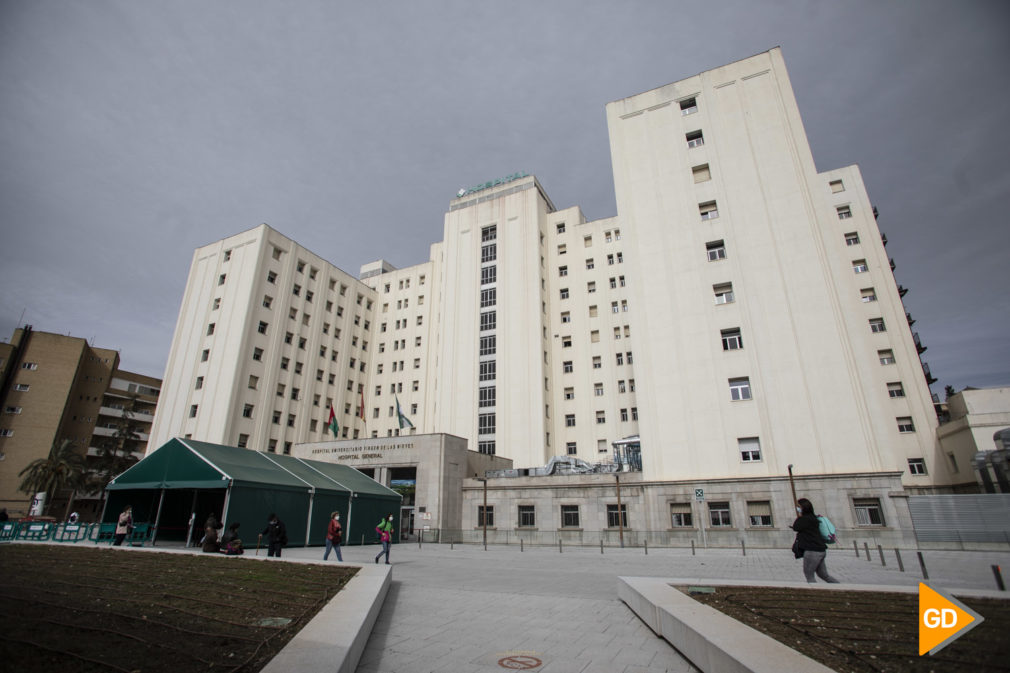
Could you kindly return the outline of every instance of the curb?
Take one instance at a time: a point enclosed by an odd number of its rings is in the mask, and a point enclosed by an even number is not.
[[[391,584],[392,566],[360,565],[357,573],[337,595],[337,600],[332,600],[262,669],[261,673],[287,673],[291,671],[302,673],[354,673]]]

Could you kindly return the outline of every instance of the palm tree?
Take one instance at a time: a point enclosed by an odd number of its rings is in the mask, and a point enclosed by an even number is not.
[[[85,471],[85,458],[75,447],[73,441],[64,438],[58,445],[54,443],[47,457],[37,459],[28,464],[17,476],[24,477],[18,489],[33,496],[45,492],[48,496],[43,512],[43,516],[49,509],[61,490],[68,488],[75,489],[82,485]]]
[[[137,400],[137,394],[132,394],[122,408],[122,413],[112,437],[101,443],[94,467],[89,476],[88,487],[101,493],[101,501],[106,497],[105,488],[112,479],[125,471],[139,460],[134,454],[137,443],[141,438],[139,431],[141,426],[134,418],[134,411]]]

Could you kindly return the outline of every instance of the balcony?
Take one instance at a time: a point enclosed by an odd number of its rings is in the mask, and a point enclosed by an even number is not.
[[[888,240],[886,234],[882,233],[881,234],[881,238],[882,244],[886,247],[888,243]]]
[[[873,205],[872,210],[872,212],[875,219],[875,221],[879,219],[879,211],[877,207]],[[886,246],[886,237],[882,237],[884,238],[884,243]]]
[[[921,342],[919,334],[916,331],[913,335],[913,340],[916,346],[918,354],[922,354],[927,350],[927,346],[923,345]]]
[[[911,314],[908,312],[906,312],[906,319],[908,323],[909,327],[910,327],[915,324],[916,320],[912,318]]]
[[[937,379],[931,375],[930,369],[928,363],[922,363],[923,372],[928,385],[931,385],[937,381]]]
[[[898,285],[898,292],[900,297],[903,298],[908,291],[908,289],[901,285]]]
[[[892,272],[896,269],[896,264],[893,258],[889,258],[889,265]]]

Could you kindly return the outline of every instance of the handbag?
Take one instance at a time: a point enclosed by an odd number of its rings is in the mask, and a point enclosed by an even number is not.
[[[804,554],[804,550],[799,546],[798,534],[794,541],[792,547],[792,551],[796,559],[802,558]]]

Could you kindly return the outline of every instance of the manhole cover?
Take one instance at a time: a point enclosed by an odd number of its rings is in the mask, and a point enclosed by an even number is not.
[[[528,670],[536,668],[542,665],[542,661],[536,657],[521,655],[519,656],[510,656],[498,660],[498,665],[503,668],[513,670]]]
[[[267,618],[259,620],[257,624],[258,626],[267,627],[284,627],[292,621],[290,618],[273,617],[275,618]]]

